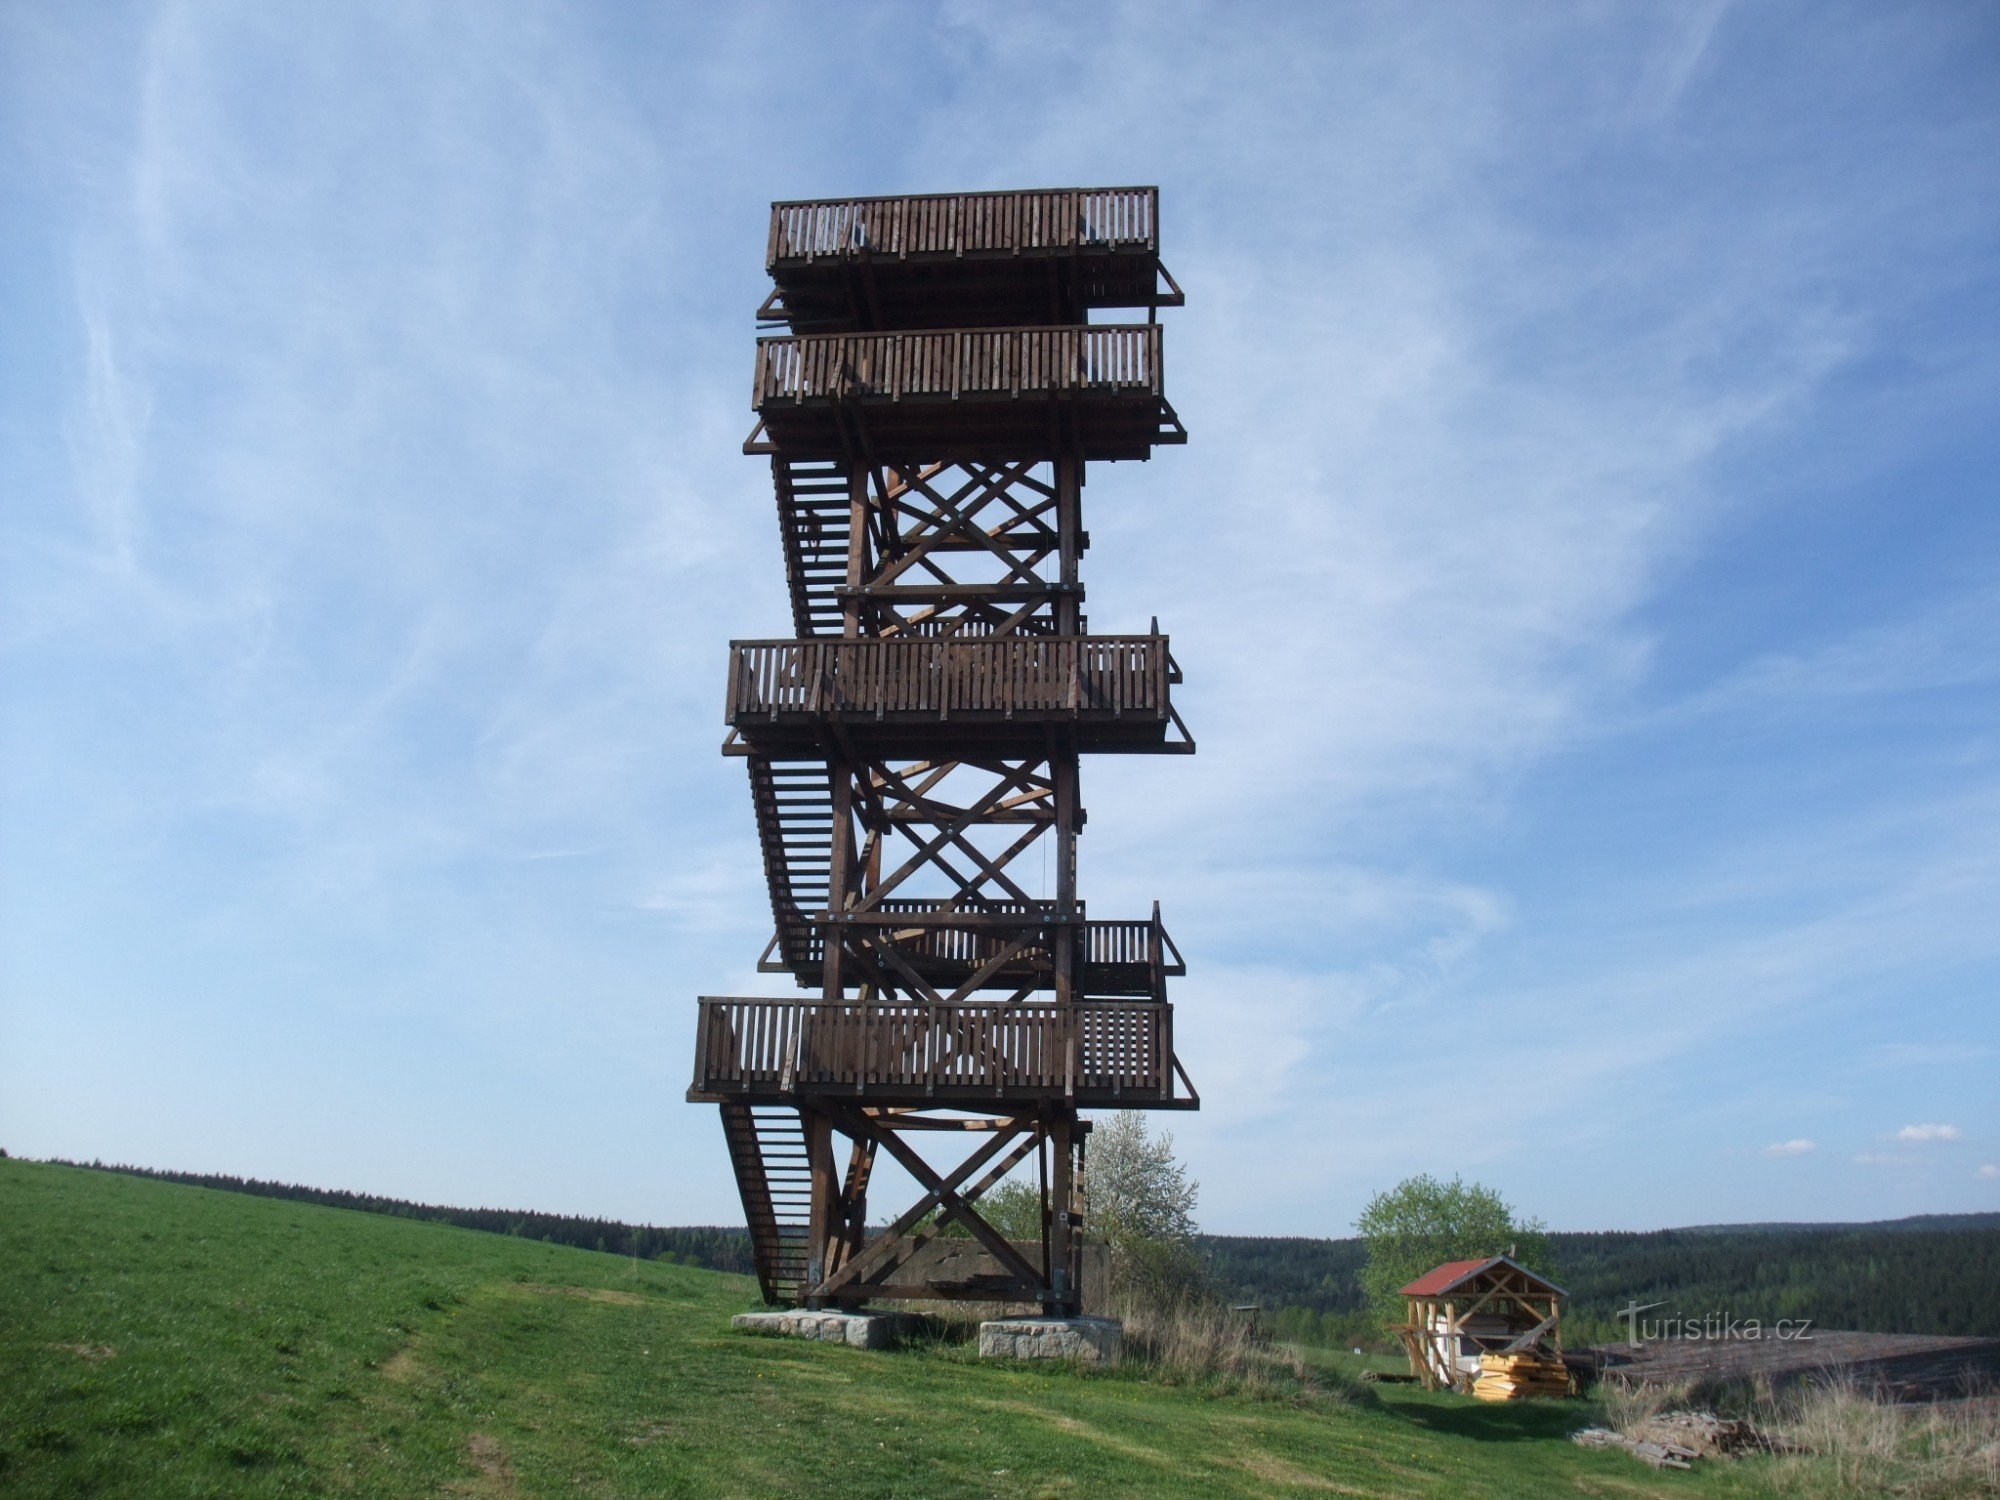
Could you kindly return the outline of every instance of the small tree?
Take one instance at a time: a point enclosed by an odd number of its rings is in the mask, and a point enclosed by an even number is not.
[[[1038,1241],[1042,1232],[1042,1196],[1037,1188],[1024,1181],[1010,1178],[983,1196],[977,1204],[977,1212],[1010,1241]]]
[[[1150,1135],[1142,1113],[1127,1110],[1095,1123],[1087,1149],[1088,1237],[1109,1246],[1113,1282],[1117,1295],[1160,1305],[1184,1300],[1206,1291],[1206,1273],[1195,1244],[1194,1210],[1199,1190],[1174,1155],[1171,1134]]]
[[[1384,1323],[1402,1323],[1406,1311],[1398,1290],[1442,1262],[1507,1254],[1531,1269],[1546,1271],[1550,1249],[1543,1223],[1537,1219],[1517,1219],[1513,1210],[1494,1190],[1455,1176],[1448,1184],[1423,1173],[1371,1198],[1355,1224],[1367,1243],[1367,1262],[1360,1278],[1371,1309]]]

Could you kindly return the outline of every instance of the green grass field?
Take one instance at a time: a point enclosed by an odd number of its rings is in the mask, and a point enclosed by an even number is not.
[[[1158,1383],[1134,1368],[1108,1373],[980,1364],[962,1344],[873,1353],[732,1333],[726,1320],[756,1300],[748,1280],[435,1225],[34,1163],[0,1160],[0,1493],[13,1496],[366,1494],[847,1495],[859,1496],[1746,1495],[1769,1493],[1763,1460],[1659,1476],[1620,1455],[1582,1451],[1564,1439],[1589,1413],[1581,1402],[1488,1406],[1397,1386],[1262,1398]]]

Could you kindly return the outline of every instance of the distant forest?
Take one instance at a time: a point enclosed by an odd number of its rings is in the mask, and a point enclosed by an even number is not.
[[[1641,1233],[1557,1233],[1550,1236],[1553,1265],[1536,1267],[1570,1292],[1564,1335],[1571,1347],[1622,1337],[1616,1310],[1630,1302],[1669,1304],[1646,1315],[1699,1319],[1712,1311],[1740,1319],[1810,1318],[1821,1329],[2000,1337],[2000,1213],[1925,1217],[1871,1224],[1712,1226]],[[753,1271],[747,1234],[741,1227],[661,1227],[519,1210],[457,1208],[222,1175],[64,1162],[191,1185],[444,1223],[616,1254],[749,1275]],[[1258,1304],[1272,1333],[1305,1342],[1381,1346],[1383,1337],[1364,1310],[1357,1275],[1367,1253],[1361,1240],[1201,1236],[1219,1292],[1230,1302]]]
[[[2000,1215],[1983,1214],[1853,1225],[1720,1226],[1639,1233],[1551,1233],[1552,1264],[1535,1267],[1571,1294],[1565,1317],[1565,1341],[1575,1346],[1624,1336],[1616,1312],[1630,1302],[1669,1304],[1645,1316],[1698,1319],[1712,1312],[1746,1320],[1810,1319],[1821,1329],[2000,1337]],[[1367,1254],[1361,1240],[1275,1239],[1214,1236],[1204,1240],[1217,1278],[1230,1301],[1260,1303],[1274,1332],[1310,1342],[1379,1344],[1379,1331],[1365,1312],[1356,1275]]]
[[[557,1243],[583,1249],[748,1275],[754,1272],[747,1231],[739,1227],[674,1227],[636,1226],[609,1220],[508,1209],[469,1209],[425,1204],[342,1190],[331,1190],[218,1174],[169,1171],[97,1162],[58,1161],[54,1164],[105,1170],[199,1187],[304,1202],[357,1211],[451,1224],[459,1227]]]

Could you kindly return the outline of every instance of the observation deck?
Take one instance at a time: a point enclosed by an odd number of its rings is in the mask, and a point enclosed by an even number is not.
[[[760,973],[788,973],[807,986],[821,983],[827,934],[844,926],[872,928],[872,950],[942,992],[1051,988],[1054,982],[1056,935],[1063,926],[1074,932],[1074,975],[1081,994],[1097,998],[1163,998],[1167,978],[1185,976],[1185,961],[1155,911],[1150,920],[1100,920],[1059,916],[1051,903],[992,902],[973,910],[936,900],[890,898],[865,911],[834,914],[788,910],[758,963]]]
[[[1129,187],[815,200],[776,203],[772,209],[766,264],[776,287],[758,314],[763,324],[786,324],[795,332],[1084,322],[1095,309],[1179,307],[1185,299],[1159,259],[1157,188]]]
[[[1187,1081],[1172,1048],[1172,1007],[1164,1002],[1119,1000],[1084,1002],[1068,1008],[1051,1005],[937,1004],[702,997],[690,1102],[781,1103],[819,1096],[863,1097],[870,1106],[984,1106],[1045,1100],[1078,1107],[1195,1108],[1199,1098],[1174,1086]]]
[[[1161,332],[1157,325],[1070,325],[767,337],[759,338],[753,403],[761,428],[744,446],[748,453],[782,452],[791,459],[842,458],[855,444],[846,420],[865,430],[867,447],[881,455],[968,455],[1018,459],[1073,449],[1087,460],[1145,459],[1155,446],[1185,443],[1186,434],[1165,397]]]
[[[1164,634],[1135,636],[876,637],[733,641],[727,722],[752,751],[779,756],[809,754],[824,747],[831,730],[862,754],[900,755],[964,742],[994,753],[1043,747],[1052,728],[1067,737],[1080,752],[1191,753],[1195,748],[1171,702],[1170,688],[1182,679]],[[872,597],[909,596],[913,602],[935,602],[939,587],[914,584],[900,591],[893,583],[861,590]]]

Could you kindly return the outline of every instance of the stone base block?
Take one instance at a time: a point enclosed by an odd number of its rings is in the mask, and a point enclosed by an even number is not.
[[[844,1344],[855,1348],[874,1349],[888,1348],[904,1336],[909,1319],[903,1314],[836,1310],[815,1311],[791,1309],[740,1314],[732,1318],[732,1327],[748,1331]]]
[[[1066,1359],[1088,1364],[1109,1366],[1117,1363],[1122,1343],[1122,1323],[1114,1319],[1091,1317],[1063,1318],[1041,1317],[1020,1317],[982,1322],[979,1332],[979,1353],[983,1358]]]

